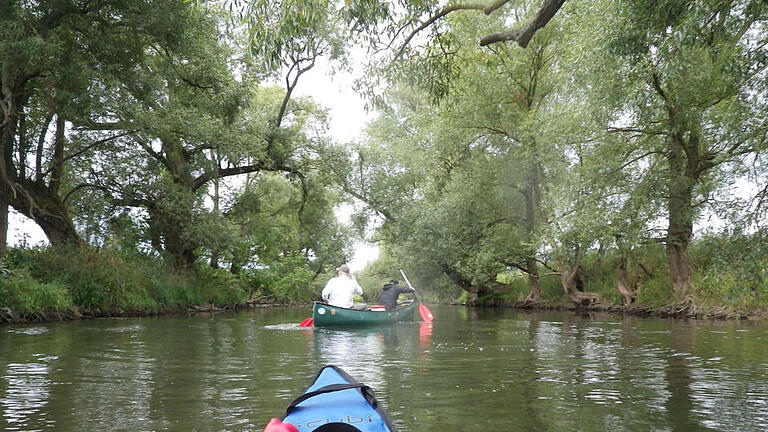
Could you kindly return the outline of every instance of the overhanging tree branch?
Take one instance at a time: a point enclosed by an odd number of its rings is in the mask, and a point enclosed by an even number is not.
[[[471,10],[483,11],[487,15],[488,15],[510,1],[508,0],[498,0],[489,5],[485,5],[477,3],[465,4],[458,4],[447,6],[442,9],[421,24],[410,33],[400,47],[394,58],[395,59],[399,58],[403,53],[405,49],[411,41],[417,34],[431,25],[438,20],[453,12]]]
[[[262,160],[255,164],[224,168],[219,168],[218,170],[208,171],[195,178],[191,183],[192,190],[195,191],[202,187],[214,178],[222,178],[237,175],[263,171],[277,171],[291,173],[303,178],[303,174],[298,169],[281,164],[275,164]]]
[[[93,148],[118,138],[136,133],[139,130],[135,130],[131,131],[128,131],[96,141],[77,151],[62,158],[60,161],[62,163],[75,158]],[[42,176],[48,175],[51,171],[52,168],[50,168],[43,173],[42,172]]]
[[[537,31],[547,25],[564,4],[566,0],[546,0],[528,24],[521,29],[510,30],[494,33],[483,37],[480,42],[480,47],[507,41],[515,41],[521,48],[526,48],[532,38]],[[460,3],[444,7],[418,26],[406,37],[393,58],[395,60],[401,57],[407,47],[416,35],[420,32],[451,13],[459,11],[481,11],[486,15],[490,15],[511,0],[496,0],[490,4],[468,3]]]
[[[485,46],[496,43],[508,41],[515,41],[521,48],[526,48],[534,35],[537,31],[547,25],[547,24],[561,8],[566,0],[547,0],[528,24],[524,28],[499,32],[488,35],[482,38],[480,42],[480,46]]]
[[[285,77],[286,83],[286,93],[284,96],[279,112],[275,122],[275,127],[278,128],[280,127],[285,114],[288,103],[297,84],[300,76],[314,67],[316,58],[313,57],[308,66],[302,68],[300,65],[303,60],[309,60],[307,59],[297,59],[291,67]],[[290,78],[291,72],[296,68],[296,73],[292,80]]]

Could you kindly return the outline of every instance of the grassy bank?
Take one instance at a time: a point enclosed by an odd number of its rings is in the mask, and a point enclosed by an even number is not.
[[[5,321],[24,320],[55,317],[75,317],[83,315],[142,315],[182,310],[192,305],[233,305],[245,303],[246,295],[238,279],[224,271],[201,267],[187,271],[174,270],[156,258],[107,250],[46,248],[42,249],[10,249],[0,266],[0,311]]]

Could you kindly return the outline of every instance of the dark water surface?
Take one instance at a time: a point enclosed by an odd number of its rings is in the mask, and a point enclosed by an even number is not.
[[[224,431],[260,431],[270,417],[281,415],[287,403],[302,391],[320,366],[334,363],[373,387],[400,432],[538,431],[692,431],[697,430],[768,431],[768,325],[733,322],[684,321],[596,316],[585,317],[567,313],[528,313],[505,310],[479,310],[433,306],[436,322],[429,324],[415,322],[374,329],[338,330],[298,328],[297,323],[308,316],[308,309],[274,308],[211,316],[111,319],[0,327],[0,430],[7,431]]]

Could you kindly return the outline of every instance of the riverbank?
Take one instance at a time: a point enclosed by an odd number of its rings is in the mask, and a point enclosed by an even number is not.
[[[108,309],[110,310],[73,308],[59,311],[44,310],[21,312],[15,312],[7,308],[0,308],[0,325],[42,322],[83,320],[101,318],[151,317],[156,316],[224,312],[240,310],[255,306],[247,304],[215,305],[208,304],[204,305],[191,305],[186,307],[172,308],[164,310],[146,311],[133,311],[118,309]]]
[[[693,319],[708,320],[744,320],[758,322],[768,322],[768,309],[755,308],[750,310],[721,307],[709,307],[692,304],[683,304],[659,306],[628,305],[628,306],[603,303],[596,303],[585,305],[577,305],[571,302],[525,301],[493,301],[480,306],[459,304],[456,306],[491,308],[505,308],[538,311],[568,311],[576,313],[585,313],[598,312],[616,315],[637,316],[653,318]],[[35,311],[16,313],[7,308],[0,308],[0,325],[58,321],[83,320],[101,318],[136,317],[145,317],[170,315],[230,312],[247,309],[273,307],[298,306],[303,304],[250,303],[216,305],[212,304],[195,305],[152,311],[132,311],[120,309],[103,310],[99,309],[90,310],[75,308],[63,311]]]
[[[104,249],[61,250],[46,248],[42,249],[11,249],[0,263],[0,324],[85,319],[105,317],[131,317],[238,310],[261,304],[272,305],[307,304],[319,293],[316,280],[326,280],[301,268],[252,269],[235,273],[200,264],[188,269],[173,268],[157,257]],[[729,267],[730,273],[718,266],[705,266],[696,275],[688,303],[679,303],[673,296],[670,282],[664,271],[652,272],[653,277],[643,278],[642,289],[637,290],[636,301],[627,306],[622,305],[622,297],[616,288],[615,266],[606,259],[585,266],[584,291],[589,304],[575,304],[563,294],[560,278],[550,277],[540,279],[541,302],[524,301],[530,291],[526,278],[518,274],[500,275],[499,282],[483,291],[487,294],[471,304],[481,307],[506,307],[534,310],[557,310],[606,312],[614,314],[666,318],[768,321],[768,291],[762,269],[746,273],[738,266]],[[381,286],[380,277],[371,270],[371,275],[361,275],[365,287]],[[663,269],[662,254],[658,254],[654,268]],[[375,288],[366,291],[367,296],[377,299],[378,293]],[[439,295],[441,287],[429,285],[435,295]],[[465,290],[463,303],[469,304]],[[764,261],[756,260],[753,267]]]
[[[224,311],[242,309],[258,303],[287,304],[308,301],[313,295],[307,278],[285,269],[281,271],[241,271],[235,274],[225,269],[215,269],[205,265],[197,265],[191,268],[177,268],[156,257],[123,251],[86,248],[60,249],[50,248],[17,248],[9,250],[0,262],[0,324],[85,319],[105,317],[147,316]]]
[[[738,308],[722,306],[710,306],[698,305],[692,302],[688,302],[658,306],[632,304],[628,305],[622,305],[600,302],[588,304],[578,304],[564,300],[560,301],[533,301],[527,300],[517,301],[497,298],[487,300],[480,306],[474,307],[499,307],[529,310],[547,310],[580,312],[604,312],[618,315],[639,316],[659,318],[718,320],[735,320],[768,321],[768,309],[762,308]]]

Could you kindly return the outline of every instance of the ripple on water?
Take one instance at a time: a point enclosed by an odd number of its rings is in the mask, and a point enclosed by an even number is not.
[[[9,330],[8,333],[14,334],[27,335],[31,335],[31,336],[44,334],[49,333],[49,329],[45,327],[23,327]]]
[[[9,430],[28,430],[26,424],[31,418],[39,418],[38,422],[46,422],[44,409],[50,397],[50,390],[52,382],[48,376],[50,369],[49,363],[57,359],[56,357],[42,354],[33,355],[43,362],[15,363],[7,364],[5,375],[2,377],[6,384],[4,397],[0,398],[0,405],[3,409],[2,414],[5,422],[12,426]],[[14,429],[17,425],[21,429]]]
[[[297,323],[285,323],[281,324],[268,325],[262,327],[265,329],[268,330],[286,330],[291,331],[295,330],[312,331],[313,327],[302,327]]]

